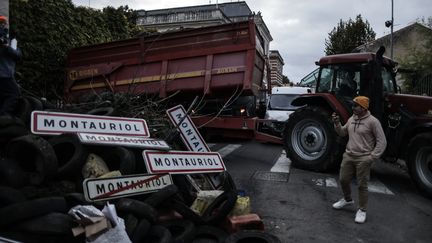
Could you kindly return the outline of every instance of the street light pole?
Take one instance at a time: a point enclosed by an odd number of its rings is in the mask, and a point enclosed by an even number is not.
[[[391,0],[391,38],[390,36],[391,40],[391,58],[393,61],[393,33],[394,19],[393,15],[394,9],[394,4],[393,6],[394,0]]]

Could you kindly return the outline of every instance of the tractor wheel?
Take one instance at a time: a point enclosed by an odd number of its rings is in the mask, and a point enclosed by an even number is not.
[[[298,168],[316,171],[324,171],[328,170],[334,166],[339,165],[344,148],[344,139],[338,137],[334,129],[329,112],[316,106],[302,108],[291,114],[284,131],[284,148],[287,153],[287,157],[291,159],[293,166]]]
[[[416,136],[410,141],[408,149],[408,166],[411,177],[417,187],[423,195],[432,198],[432,133],[424,133]]]

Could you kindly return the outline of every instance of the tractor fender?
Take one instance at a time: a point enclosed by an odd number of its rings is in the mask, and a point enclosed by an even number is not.
[[[318,94],[317,93],[313,94],[307,94],[301,95],[293,100],[291,104],[295,106],[305,106],[305,105],[309,106],[313,105],[314,106],[324,107],[326,109],[330,111],[336,112],[341,118],[341,121],[346,122],[350,116],[349,112],[348,112],[338,99],[333,95],[328,93],[322,93]]]

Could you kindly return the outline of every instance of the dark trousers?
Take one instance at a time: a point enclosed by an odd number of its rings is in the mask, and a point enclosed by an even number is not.
[[[12,77],[10,78],[0,78],[0,115],[11,114],[13,113],[17,104],[20,93],[18,86],[14,78]]]

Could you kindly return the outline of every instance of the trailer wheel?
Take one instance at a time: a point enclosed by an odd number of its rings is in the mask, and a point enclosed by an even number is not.
[[[340,163],[340,159],[342,155],[344,146],[343,145],[342,139],[339,139],[330,120],[330,115],[328,111],[316,106],[302,108],[291,114],[284,131],[284,148],[287,153],[287,157],[291,159],[293,166],[303,169],[318,171],[325,171],[329,169],[333,166]]]
[[[423,133],[425,134],[420,134],[414,137],[409,144],[408,149],[408,166],[411,177],[417,187],[421,193],[425,196],[432,198],[432,133]]]

